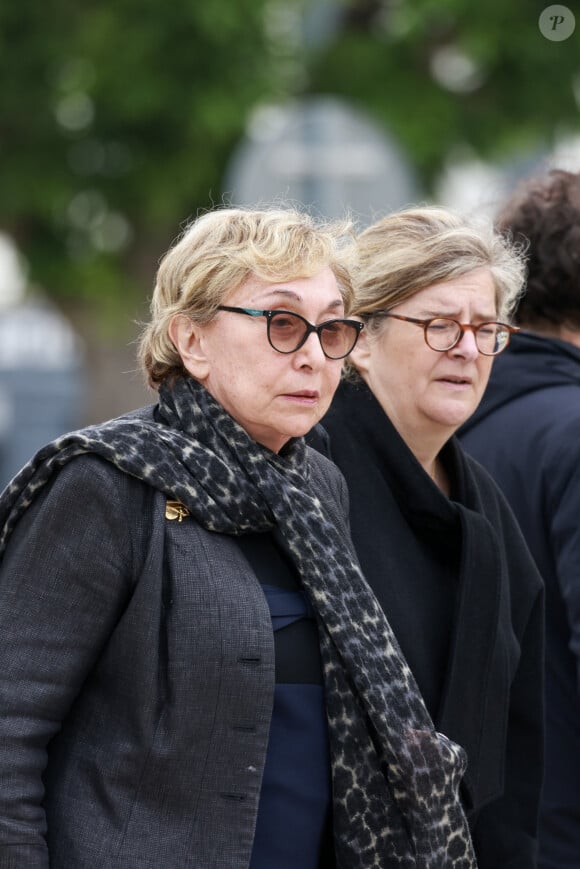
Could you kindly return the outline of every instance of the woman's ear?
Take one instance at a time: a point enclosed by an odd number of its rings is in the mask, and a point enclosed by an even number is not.
[[[185,314],[176,314],[172,319],[169,326],[169,336],[179,355],[186,370],[197,380],[204,381],[209,373],[209,361],[204,349],[204,325],[197,323]]]
[[[367,331],[363,329],[355,346],[349,357],[349,362],[361,373],[368,371],[370,360],[370,339]]]

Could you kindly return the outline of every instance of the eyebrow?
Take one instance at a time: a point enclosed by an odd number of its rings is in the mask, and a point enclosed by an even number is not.
[[[304,302],[304,297],[300,294],[293,290],[282,288],[270,289],[261,301],[265,301],[270,297],[281,297],[290,301],[300,303]],[[341,296],[334,299],[326,306],[325,310],[331,311],[344,306],[344,301]]]
[[[456,311],[452,312],[442,312],[441,309],[436,311],[432,310],[430,311],[425,309],[416,316],[422,319],[444,318],[455,319],[459,321],[459,315]],[[476,320],[480,320],[482,322],[495,322],[497,319],[497,313],[487,315],[485,314],[476,313],[474,316]]]

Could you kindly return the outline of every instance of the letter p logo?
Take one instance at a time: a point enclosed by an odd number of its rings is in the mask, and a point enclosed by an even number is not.
[[[575,17],[572,11],[568,7],[561,5],[552,5],[545,8],[539,17],[538,24],[540,31],[544,37],[551,41],[563,41],[571,36],[575,29]]]

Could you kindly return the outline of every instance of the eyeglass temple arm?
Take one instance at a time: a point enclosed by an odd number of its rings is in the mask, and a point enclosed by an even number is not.
[[[224,305],[220,305],[217,310],[220,310],[241,313],[245,314],[249,316],[256,317],[263,316],[265,313],[265,311],[260,309],[244,308]]]

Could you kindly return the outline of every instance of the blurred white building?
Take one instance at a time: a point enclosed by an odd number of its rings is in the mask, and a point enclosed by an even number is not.
[[[79,340],[67,320],[46,301],[28,295],[26,269],[14,245],[7,236],[0,234],[0,490],[42,444],[79,425],[83,403],[83,353]]]

